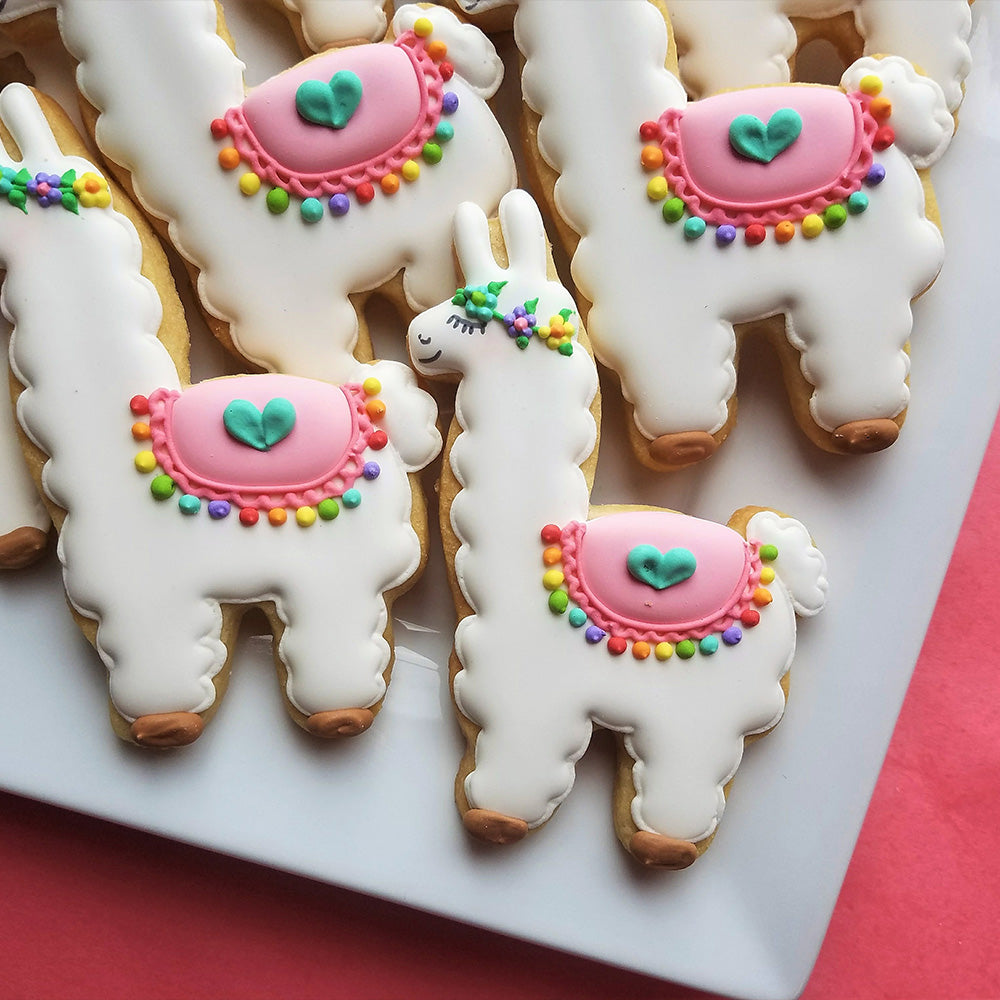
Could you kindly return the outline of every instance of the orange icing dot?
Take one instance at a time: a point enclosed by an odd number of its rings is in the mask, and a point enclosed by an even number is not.
[[[645,659],[651,654],[651,648],[648,642],[638,641],[633,644],[632,651],[634,658],[641,660]]]
[[[368,415],[374,422],[383,418],[386,412],[386,405],[382,400],[372,399],[365,404],[365,408]]]
[[[396,174],[390,173],[381,178],[380,187],[385,194],[394,194],[399,190],[400,184],[399,178]]]
[[[138,441],[147,440],[151,437],[151,431],[149,425],[144,422],[137,422],[132,425],[131,432],[134,439]]]
[[[287,519],[287,512],[282,508],[273,508],[268,513],[268,520],[272,525],[279,526],[285,523]]]
[[[794,238],[796,230],[794,223],[788,220],[783,220],[776,225],[775,230],[775,238],[778,243],[786,243]]]
[[[557,564],[561,561],[562,555],[561,549],[556,546],[545,548],[542,558],[544,565],[551,566]]]
[[[219,152],[218,156],[218,160],[220,164],[224,169],[229,170],[235,169],[240,163],[240,156],[237,150],[233,147],[227,147]]]
[[[763,587],[758,587],[754,592],[752,599],[754,603],[759,607],[765,606],[772,602],[773,599],[770,591]]]
[[[884,97],[876,97],[870,103],[869,110],[873,117],[880,121],[883,121],[891,116],[892,112],[892,104],[890,100]]]
[[[650,170],[657,169],[663,165],[664,159],[663,153],[659,146],[653,145],[648,145],[643,148],[640,158],[643,169]]]
[[[433,61],[438,62],[442,60],[447,54],[447,47],[446,43],[440,40],[435,40],[426,45],[426,51],[428,55]]]

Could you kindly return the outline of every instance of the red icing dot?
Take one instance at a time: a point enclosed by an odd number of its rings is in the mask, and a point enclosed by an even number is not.
[[[660,132],[658,123],[654,121],[646,121],[639,127],[639,135],[644,142],[649,142],[660,137]]]
[[[760,224],[754,223],[747,227],[745,233],[745,240],[747,244],[753,246],[761,244],[766,238],[766,230],[764,226]]]
[[[445,82],[449,81],[454,74],[454,66],[448,61],[442,61],[439,67],[442,78]]]
[[[376,430],[370,435],[368,442],[369,447],[375,450],[381,450],[388,444],[388,437],[384,431]]]
[[[754,609],[749,608],[743,612],[740,619],[743,625],[751,628],[759,624],[760,618],[760,613]]]
[[[560,528],[554,524],[547,524],[541,531],[541,540],[547,545],[552,545],[560,541],[562,532]]]
[[[368,182],[364,182],[355,189],[356,196],[361,204],[366,204],[372,201],[375,196],[375,191],[373,185]]]
[[[259,512],[254,508],[247,507],[240,510],[239,519],[241,523],[247,526],[255,525],[258,521],[259,517]]]
[[[617,656],[623,654],[627,648],[627,641],[623,638],[619,636],[613,636],[608,641],[608,649],[610,653]]]
[[[228,126],[224,119],[220,118],[217,118],[212,121],[210,127],[213,138],[220,139],[228,135]]]
[[[141,395],[137,395],[131,398],[129,405],[131,412],[137,416],[145,415],[149,413],[149,403],[147,397]]]
[[[873,147],[879,151],[885,150],[893,144],[895,140],[895,134],[893,128],[888,125],[883,125],[877,130],[873,139]]]

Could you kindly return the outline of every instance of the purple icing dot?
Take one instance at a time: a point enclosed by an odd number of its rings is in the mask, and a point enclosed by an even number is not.
[[[343,193],[339,193],[332,196],[329,200],[329,207],[333,215],[338,217],[347,214],[350,208],[350,201],[347,195]]]
[[[47,182],[51,187],[58,188],[61,184],[62,180],[60,175],[56,174],[51,174],[45,178]]]
[[[228,501],[222,500],[214,500],[209,502],[208,507],[208,512],[211,518],[216,519],[222,519],[229,515],[231,509],[231,505]]]
[[[37,193],[38,179],[37,177],[32,179],[27,182],[26,187],[27,192],[33,195]]]
[[[716,240],[718,245],[725,246],[733,243],[736,238],[737,232],[735,227],[731,225],[721,225],[716,232]]]
[[[539,324],[535,314],[528,314],[526,317],[527,322],[529,327],[533,327]]]
[[[588,642],[594,644],[601,642],[606,637],[607,633],[595,625],[590,625],[585,632],[585,637]]]
[[[377,479],[380,474],[380,467],[378,463],[374,462],[366,462],[363,468],[363,475],[365,479],[370,481]]]
[[[452,114],[457,110],[459,102],[457,93],[451,92],[447,92],[443,95],[442,102],[442,111],[446,114]]]
[[[866,183],[872,186],[880,184],[885,178],[885,167],[879,163],[873,163],[866,177]]]
[[[742,632],[737,626],[731,626],[722,633],[722,638],[724,643],[731,646],[738,644],[742,638]]]

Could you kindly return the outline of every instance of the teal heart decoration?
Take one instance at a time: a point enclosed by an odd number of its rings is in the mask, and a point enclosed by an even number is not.
[[[294,427],[296,416],[293,404],[286,399],[278,397],[269,401],[261,412],[251,401],[236,398],[226,406],[223,415],[224,426],[229,435],[237,441],[260,451],[267,451],[288,436]]]
[[[308,122],[338,130],[346,126],[359,106],[363,91],[362,80],[351,70],[341,70],[334,74],[330,81],[308,80],[302,83],[296,91],[295,103],[298,114]]]
[[[800,114],[791,108],[783,108],[774,112],[766,124],[756,116],[748,114],[739,115],[731,122],[729,130],[730,144],[738,154],[763,164],[768,164],[794,144],[801,134],[803,122]]]
[[[659,591],[665,590],[690,578],[696,570],[696,559],[691,551],[682,547],[675,547],[664,553],[654,545],[644,544],[633,547],[628,554],[626,562],[628,571],[633,578]]]

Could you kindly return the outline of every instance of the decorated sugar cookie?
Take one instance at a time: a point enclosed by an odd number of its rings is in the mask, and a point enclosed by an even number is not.
[[[442,527],[446,550],[455,554],[450,576],[459,618],[453,660],[453,692],[468,745],[457,782],[457,802],[467,829],[478,838],[499,843],[515,842],[547,822],[573,786],[575,762],[585,753],[595,724],[621,736],[613,818],[621,843],[647,866],[685,868],[705,850],[715,831],[747,737],[773,728],[785,708],[785,679],[795,648],[796,616],[817,614],[826,600],[825,563],[800,521],[752,506],[736,512],[727,526],[652,508],[591,508],[588,497],[597,455],[597,374],[572,297],[555,278],[538,209],[528,194],[514,190],[501,201],[499,225],[491,225],[474,205],[459,206],[454,239],[465,281],[451,299],[418,316],[410,326],[409,345],[414,364],[425,376],[460,376],[455,417],[442,483]]]
[[[0,160],[0,267],[6,269],[3,308],[13,323],[11,367],[22,389],[17,414],[31,443],[29,458],[60,532],[59,549],[68,599],[109,670],[112,723],[119,735],[143,745],[174,746],[194,741],[224,692],[237,625],[247,607],[261,606],[274,630],[276,666],[291,716],[304,728],[323,737],[354,735],[370,727],[384,696],[393,658],[387,606],[411,584],[422,565],[423,503],[409,476],[428,462],[440,447],[432,399],[416,387],[411,370],[398,363],[357,364],[343,385],[280,374],[236,376],[188,385],[186,329],[162,250],[142,218],[84,157],[79,136],[49,100],[43,113],[30,89],[15,83],[0,93],[0,115],[14,142]]]
[[[622,391],[632,410],[632,438],[637,457],[655,469],[673,469],[704,459],[718,449],[736,420],[736,368],[740,344],[752,332],[767,336],[777,348],[795,417],[809,438],[825,450],[852,453],[878,451],[896,441],[909,401],[909,341],[913,328],[912,301],[930,286],[942,265],[943,245],[926,171],[949,144],[954,124],[939,86],[898,57],[860,59],[845,71],[841,87],[790,85],[733,91],[690,104],[677,78],[667,67],[668,33],[662,7],[647,0],[600,2],[520,0],[514,32],[525,59],[522,80],[530,142],[529,161],[572,256],[572,271],[597,356],[620,376]],[[561,72],[570,51],[577,72]]]
[[[121,3],[117,0],[58,0],[59,25],[65,45],[80,62],[78,80],[98,145],[131,184],[142,206],[156,219],[197,275],[198,292],[215,331],[261,367],[341,382],[350,377],[357,356],[369,361],[372,352],[356,315],[369,291],[385,288],[404,310],[436,302],[455,281],[448,243],[454,206],[469,199],[491,212],[516,177],[506,138],[486,102],[502,79],[502,63],[484,34],[445,9],[404,6],[395,13],[386,42],[328,49],[246,93],[242,70],[213,1]],[[17,7],[0,13],[0,22],[25,11]],[[302,2],[300,12],[319,12],[320,5]]]

